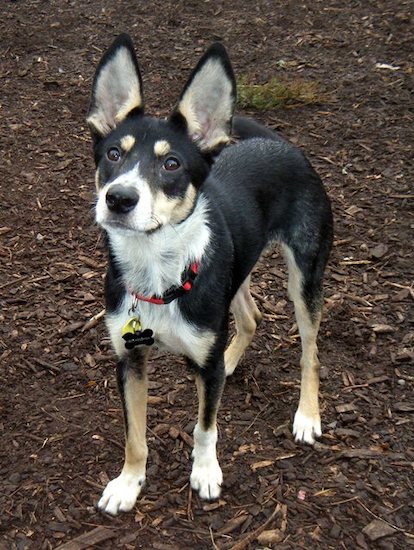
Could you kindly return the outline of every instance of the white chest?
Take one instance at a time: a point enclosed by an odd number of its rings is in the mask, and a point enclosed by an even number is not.
[[[181,313],[176,301],[166,305],[160,305],[143,302],[139,302],[134,312],[130,311],[133,301],[132,295],[126,294],[122,304],[116,312],[108,315],[106,321],[113,347],[119,358],[126,354],[125,343],[122,337],[122,328],[132,316],[138,316],[142,325],[142,329],[151,329],[154,334],[155,344],[158,348],[167,350],[173,353],[185,355],[200,366],[204,366],[215,340],[215,335],[211,331],[201,330],[186,320]]]

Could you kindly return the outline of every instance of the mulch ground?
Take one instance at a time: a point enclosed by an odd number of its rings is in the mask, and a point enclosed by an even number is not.
[[[1,362],[0,549],[151,548],[161,550],[204,548],[241,550],[259,548],[406,549],[414,546],[413,246],[413,18],[410,2],[393,0],[338,2],[200,1],[109,2],[105,0],[3,1],[0,25],[0,139],[2,171],[0,193],[0,356]],[[192,436],[196,410],[194,385],[182,359],[158,353],[151,360],[148,482],[133,512],[113,518],[97,512],[94,506],[106,482],[120,471],[123,454],[122,414],[115,384],[114,361],[102,320],[89,321],[104,309],[102,292],[106,258],[103,240],[93,221],[93,166],[89,134],[84,121],[94,69],[103,50],[121,30],[131,33],[136,43],[146,85],[148,108],[154,114],[166,115],[201,52],[215,39],[228,45],[236,72],[260,84],[275,76],[319,82],[322,100],[316,106],[295,105],[276,111],[247,113],[267,123],[305,150],[323,178],[334,206],[335,243],[326,278],[326,307],[319,342],[322,371],[321,398],[324,435],[314,447],[294,444],[290,424],[298,400],[300,346],[291,306],[287,300],[285,270],[278,253],[268,253],[257,268],[252,285],[265,319],[249,351],[227,386],[220,411],[219,456],[224,475],[222,497],[215,503],[202,502],[189,488]]]

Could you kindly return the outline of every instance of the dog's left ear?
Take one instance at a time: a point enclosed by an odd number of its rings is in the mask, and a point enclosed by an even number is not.
[[[103,56],[96,71],[94,79],[90,106],[87,118],[87,122],[94,138],[98,140],[108,134],[123,120],[133,112],[143,112],[143,98],[142,81],[138,63],[131,38],[126,34],[120,34]]]
[[[206,52],[200,60],[190,77],[170,118],[171,122],[185,127],[190,136],[197,144],[202,151],[208,152],[218,148],[230,140],[231,126],[236,99],[236,83],[229,57],[223,45],[215,42]]]

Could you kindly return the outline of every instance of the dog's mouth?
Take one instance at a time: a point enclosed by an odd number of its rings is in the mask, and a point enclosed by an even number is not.
[[[134,234],[142,234],[151,235],[159,231],[163,226],[162,222],[157,222],[153,227],[147,228],[142,228],[131,226],[131,225],[120,220],[107,220],[101,224],[104,229],[109,232],[123,233],[131,235]]]
[[[158,221],[156,226],[145,231],[145,232],[147,235],[151,235],[159,231],[163,226],[163,224],[159,222]]]
[[[132,232],[135,230],[130,225],[118,220],[107,220],[101,224],[105,229],[110,230],[125,231]]]

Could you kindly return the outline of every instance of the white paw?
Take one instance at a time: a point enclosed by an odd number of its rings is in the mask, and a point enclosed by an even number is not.
[[[304,442],[310,444],[315,444],[315,437],[320,437],[322,434],[321,427],[321,423],[319,415],[313,417],[307,416],[297,410],[294,420],[293,427],[293,434],[297,442]]]
[[[191,487],[199,493],[200,498],[207,500],[216,500],[220,495],[223,478],[222,471],[216,458],[208,460],[199,460],[195,459],[190,479]]]
[[[126,512],[132,509],[140,492],[145,479],[144,475],[122,474],[108,483],[97,506],[101,510],[112,515],[116,515],[120,512]]]

